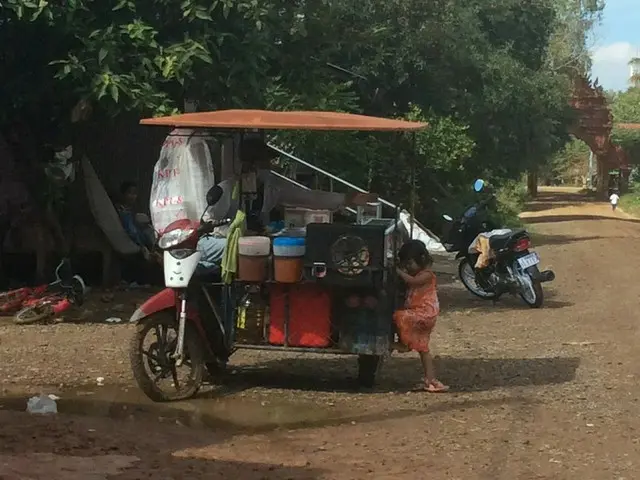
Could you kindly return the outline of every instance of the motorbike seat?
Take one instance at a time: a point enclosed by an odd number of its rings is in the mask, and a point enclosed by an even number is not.
[[[198,281],[204,283],[218,283],[221,281],[222,275],[221,267],[216,266],[211,268],[201,268],[199,266],[196,270],[195,275]]]
[[[512,238],[519,236],[526,231],[523,229],[517,229],[505,234],[496,235],[490,236],[489,243],[491,250],[500,250],[504,249]]]

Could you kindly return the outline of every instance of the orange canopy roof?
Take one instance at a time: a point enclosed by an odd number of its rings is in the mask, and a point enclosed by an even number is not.
[[[426,128],[429,124],[335,112],[313,111],[291,111],[287,112],[259,110],[222,110],[209,112],[189,113],[165,117],[149,118],[139,121],[144,125],[181,127],[277,130],[336,130],[389,131],[408,131]]]
[[[640,129],[640,124],[636,123],[618,123],[613,125],[615,126],[613,127],[618,128],[630,130],[636,130]]]

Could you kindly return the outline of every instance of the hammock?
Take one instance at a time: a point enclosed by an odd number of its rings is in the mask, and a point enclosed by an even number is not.
[[[130,255],[140,252],[140,247],[129,237],[121,223],[120,218],[109,196],[103,186],[94,169],[88,159],[84,157],[81,162],[82,174],[84,181],[87,199],[90,210],[98,226],[103,232],[111,245],[116,252],[123,255]]]

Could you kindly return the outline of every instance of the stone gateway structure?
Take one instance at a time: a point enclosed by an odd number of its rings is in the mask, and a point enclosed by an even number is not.
[[[571,134],[585,143],[591,149],[597,160],[597,191],[600,198],[606,196],[609,180],[609,171],[617,169],[621,172],[622,188],[626,185],[630,170],[628,157],[620,146],[614,144],[611,139],[611,134],[613,126],[613,117],[603,90],[597,81],[593,82],[588,78],[582,77],[576,80],[574,86],[574,93],[571,104],[578,114],[578,120],[570,130]]]

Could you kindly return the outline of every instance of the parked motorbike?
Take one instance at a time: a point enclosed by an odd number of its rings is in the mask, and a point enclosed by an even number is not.
[[[496,198],[489,192],[487,198],[467,208],[460,218],[454,220],[450,215],[442,215],[448,225],[442,239],[447,252],[458,252],[455,259],[461,259],[458,269],[460,279],[465,287],[473,294],[483,299],[496,301],[505,293],[519,295],[526,304],[533,308],[540,308],[543,303],[542,283],[553,281],[556,277],[552,270],[539,271],[540,256],[535,252],[530,251],[532,241],[527,231],[523,229],[508,229],[496,230],[496,226],[488,219],[487,206]],[[473,247],[479,234],[493,232],[489,236],[489,246],[494,256],[486,268],[475,268],[480,253]],[[474,189],[478,194],[489,189],[485,180],[479,179],[474,184]]]
[[[139,386],[149,398],[155,401],[171,401],[191,398],[199,389],[204,381],[205,370],[216,374],[221,364],[226,363],[230,350],[225,340],[223,317],[220,310],[226,304],[221,297],[220,270],[200,272],[197,268],[202,255],[197,249],[198,240],[203,236],[211,234],[216,227],[230,223],[230,219],[215,221],[203,221],[202,217],[199,222],[183,219],[175,221],[167,227],[158,240],[158,248],[163,251],[163,261],[166,288],[152,297],[136,310],[129,321],[139,324],[130,346],[130,358],[133,374]],[[207,205],[212,206],[221,198],[222,190],[215,185],[207,194]],[[184,371],[185,375],[181,378],[179,373]]]

